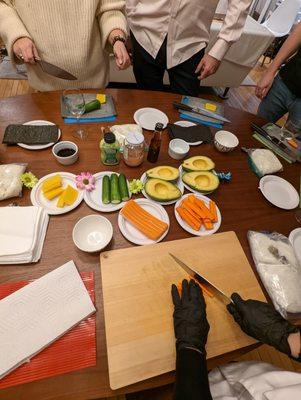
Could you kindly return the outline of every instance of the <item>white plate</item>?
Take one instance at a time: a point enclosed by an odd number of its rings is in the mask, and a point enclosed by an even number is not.
[[[154,108],[141,108],[136,111],[134,115],[134,119],[136,123],[144,129],[149,130],[154,130],[155,128],[156,123],[161,123],[166,127],[169,121],[169,120],[166,114],[159,110]]]
[[[152,198],[148,196],[144,189],[143,188],[142,193],[144,196],[144,197],[148,199],[164,206],[176,203],[178,199],[166,202],[162,202],[153,200]],[[175,184],[180,190],[183,196],[184,190],[184,186],[181,177],[181,173],[177,181],[173,182],[169,182]],[[146,183],[147,179],[146,173],[143,173],[143,174],[140,179],[143,183],[144,184]]]
[[[296,208],[299,204],[299,197],[298,193],[294,187],[290,183],[284,179],[277,176],[271,175],[267,175],[260,179],[259,188],[266,199],[274,205],[280,208],[288,210]]]
[[[111,176],[115,172],[109,171],[105,171],[94,174],[95,180],[95,188],[92,192],[85,191],[84,195],[84,199],[87,205],[91,208],[97,211],[104,212],[113,212],[121,209],[125,205],[125,201],[118,204],[102,204],[102,180],[105,175]],[[120,174],[116,173],[118,176]],[[128,187],[129,189],[129,182]]]
[[[296,228],[291,232],[289,236],[289,240],[291,243],[293,247],[297,258],[301,266],[301,228]]]
[[[32,150],[40,150],[45,149],[51,147],[56,143],[54,141],[53,143],[49,143],[40,145],[31,145],[20,143],[17,145],[25,149]],[[24,125],[44,126],[47,125],[55,125],[55,124],[49,121],[43,120],[32,120],[34,121],[29,121],[23,124]],[[61,136],[61,131],[62,130],[58,129],[58,140],[56,141],[59,141]]]
[[[84,195],[83,191],[77,189],[76,184],[75,175],[71,173],[65,172],[56,172],[45,176],[39,180],[36,186],[32,189],[30,196],[31,201],[34,206],[39,206],[44,208],[46,212],[50,215],[58,215],[67,213],[76,208],[80,204],[83,199]],[[62,184],[64,189],[68,185],[73,187],[78,191],[78,195],[77,199],[72,206],[67,206],[60,208],[56,206],[58,200],[58,196],[52,200],[47,200],[44,196],[42,192],[42,183],[47,179],[53,176],[59,174],[62,178]]]
[[[182,178],[183,172],[184,174],[182,166],[182,164],[179,168],[181,180],[183,184],[184,188],[185,188],[192,193],[197,194],[197,195],[201,194],[200,192],[192,188],[185,183],[183,182]],[[208,195],[214,192],[215,191],[210,191],[205,194]],[[214,170],[210,171],[206,171],[206,172],[210,172],[214,173]],[[201,172],[200,170],[199,172]]]
[[[199,231],[193,230],[180,216],[176,210],[177,207],[179,207],[182,201],[190,195],[184,195],[175,205],[174,212],[177,220],[181,227],[188,232],[196,236],[205,236],[213,234],[220,228],[221,223],[222,219],[220,211],[218,207],[217,208],[218,221],[214,224],[214,226],[212,230],[206,230],[203,225]],[[197,194],[196,197],[202,200],[208,205],[210,200],[209,198],[200,194]]]
[[[190,121],[182,120],[178,121],[173,124],[176,125],[183,127],[187,127],[196,126],[197,124]],[[190,142],[186,141],[190,146],[195,146],[199,145],[203,143],[203,141],[194,142]]]
[[[141,206],[145,210],[154,216],[167,223],[168,224],[168,228],[164,234],[156,241],[154,241],[148,238],[142,233],[138,230],[119,213],[118,218],[118,222],[119,228],[124,237],[131,242],[138,245],[147,245],[157,243],[161,241],[167,234],[169,229],[170,223],[168,215],[164,208],[160,205],[154,202],[147,199],[141,199],[141,198],[134,201]]]

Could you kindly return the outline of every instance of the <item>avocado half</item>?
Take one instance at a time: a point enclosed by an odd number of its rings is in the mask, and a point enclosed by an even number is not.
[[[202,193],[206,193],[211,192],[217,189],[219,185],[219,180],[217,176],[211,172],[203,171],[197,171],[195,172],[189,172],[185,173],[182,177],[183,182],[186,184],[191,188],[197,191]]]
[[[159,166],[154,168],[147,171],[146,170],[146,174],[148,178],[154,178],[163,180],[168,181],[176,181],[179,177],[179,170],[173,167],[167,166]]]
[[[182,166],[183,170],[188,172],[195,171],[209,171],[215,168],[215,164],[214,163],[209,157],[203,156],[195,156],[183,161]]]
[[[164,202],[176,200],[182,196],[181,192],[177,186],[167,181],[165,181],[161,179],[152,178],[148,180],[147,181],[144,188],[144,189],[147,195],[152,199],[156,201]]]

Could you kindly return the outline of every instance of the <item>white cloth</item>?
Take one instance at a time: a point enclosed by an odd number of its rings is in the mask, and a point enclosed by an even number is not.
[[[42,350],[95,311],[95,308],[73,261],[69,262],[20,289],[0,301],[0,379],[18,366],[27,361],[33,356]]]
[[[301,374],[287,371],[283,371],[269,364],[255,361],[248,361],[246,362],[230,363],[215,369],[209,373],[209,380],[211,393],[214,400],[301,400]]]
[[[40,259],[49,221],[49,217],[42,207],[29,206],[31,207],[0,207],[0,264],[15,264],[36,262]]]

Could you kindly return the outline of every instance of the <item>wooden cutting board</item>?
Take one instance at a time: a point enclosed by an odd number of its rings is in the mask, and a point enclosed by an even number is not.
[[[175,345],[173,325],[173,306],[170,292],[172,283],[177,283],[188,276],[168,254],[170,252],[195,269],[230,296],[235,290],[246,298],[265,300],[263,294],[235,233],[227,232],[201,238],[199,237],[161,243],[147,246],[116,250],[102,253],[100,257],[105,319],[110,385],[113,390],[171,371],[175,368]],[[246,336],[234,322],[223,304],[216,299],[205,296],[207,304],[207,315],[211,327],[207,345],[208,358],[218,356],[247,346],[255,342],[252,338]]]

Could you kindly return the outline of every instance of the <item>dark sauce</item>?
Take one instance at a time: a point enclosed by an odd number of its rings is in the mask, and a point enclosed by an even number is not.
[[[68,157],[74,155],[76,151],[74,149],[70,148],[62,148],[64,149],[60,149],[57,153],[56,152],[57,156],[62,157]]]

